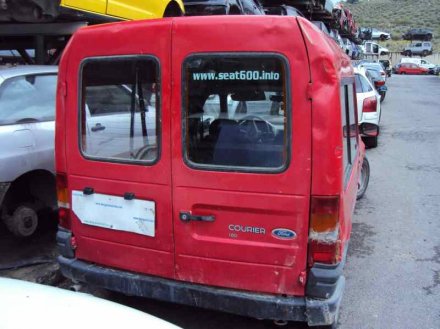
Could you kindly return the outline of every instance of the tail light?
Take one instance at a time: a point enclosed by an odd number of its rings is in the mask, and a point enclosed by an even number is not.
[[[363,103],[362,112],[376,112],[377,110],[377,98],[374,96],[364,99]]]
[[[57,173],[56,177],[57,197],[58,205],[58,209],[59,225],[67,229],[71,230],[70,207],[68,193],[67,176],[63,173]]]
[[[341,259],[341,244],[339,238],[339,197],[317,196],[312,196],[311,203],[310,223],[309,234],[309,265],[311,266],[316,262],[331,264],[338,263]]]
[[[377,80],[379,81],[375,81],[374,83],[376,87],[379,87],[384,85],[385,83],[385,81],[383,80]]]

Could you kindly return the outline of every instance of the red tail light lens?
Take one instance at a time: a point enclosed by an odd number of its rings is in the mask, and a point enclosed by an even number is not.
[[[383,86],[385,83],[385,81],[381,80],[377,81],[374,82],[374,83],[376,87]]]
[[[341,251],[339,236],[339,197],[319,196],[313,196],[311,200],[310,226],[309,231],[309,265],[311,266],[316,262],[320,262],[329,264],[333,264],[340,261],[341,257]]]
[[[59,225],[65,228],[70,230],[71,226],[70,213],[70,207],[68,195],[68,191],[67,178],[66,174],[62,173],[57,173],[56,177],[57,197],[58,205],[58,209]]]
[[[376,112],[377,108],[377,100],[375,96],[374,96],[364,99],[363,103],[362,112]]]

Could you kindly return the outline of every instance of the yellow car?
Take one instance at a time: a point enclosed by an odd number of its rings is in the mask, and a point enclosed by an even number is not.
[[[86,16],[90,16],[105,20],[125,20],[148,19],[166,17],[182,16],[184,13],[184,6],[182,0],[97,0],[61,0],[60,5],[65,9],[70,9],[82,12]]]

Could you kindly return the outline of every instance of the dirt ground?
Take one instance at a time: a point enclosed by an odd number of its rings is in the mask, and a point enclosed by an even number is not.
[[[25,239],[20,239],[13,236],[6,228],[2,222],[0,222],[0,277],[9,277],[39,283],[56,286],[61,285],[65,279],[61,276],[56,259],[57,254],[55,237],[56,231],[56,221],[53,217],[53,214],[46,214],[37,231],[32,237]]]

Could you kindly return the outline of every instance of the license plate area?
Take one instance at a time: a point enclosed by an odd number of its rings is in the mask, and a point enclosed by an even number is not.
[[[152,237],[155,237],[155,227],[156,207],[155,202],[146,200],[127,200],[122,197],[96,193],[85,195],[82,191],[72,190],[72,210],[82,224],[105,228],[107,229],[134,233]]]

